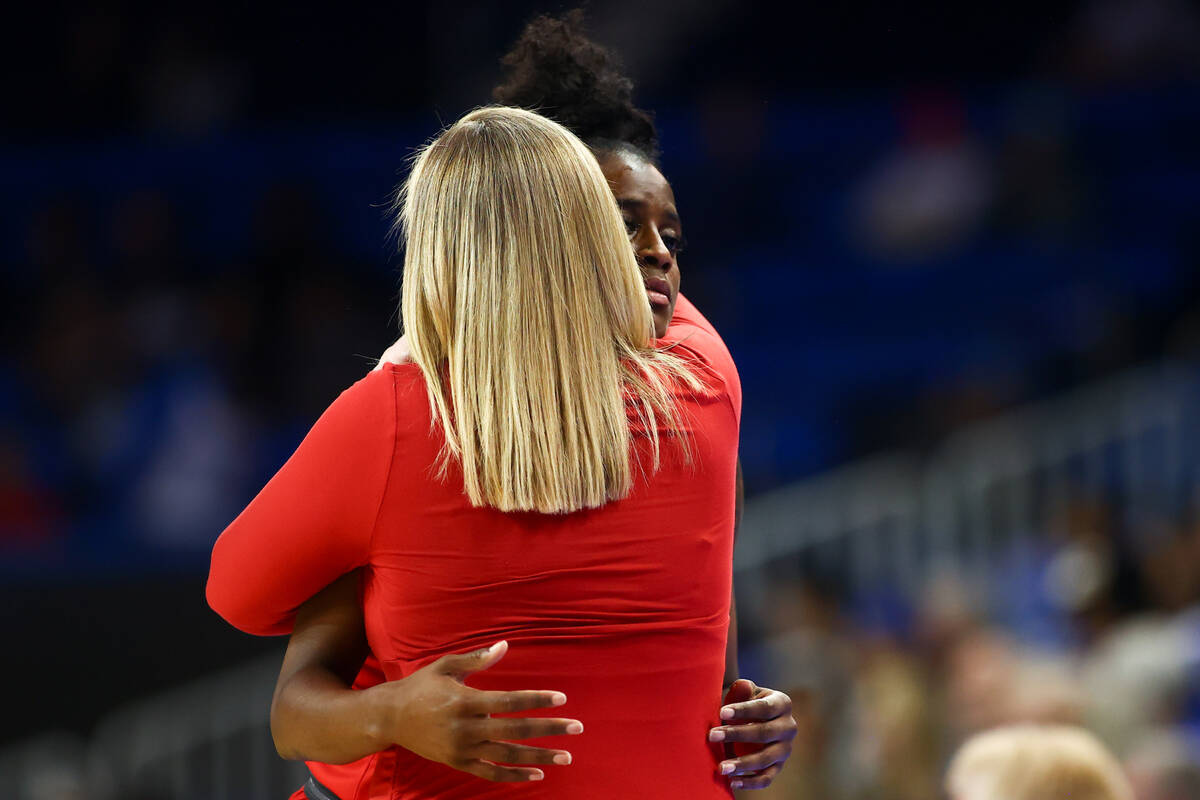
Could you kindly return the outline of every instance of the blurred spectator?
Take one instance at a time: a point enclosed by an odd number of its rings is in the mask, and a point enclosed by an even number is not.
[[[253,476],[254,443],[245,419],[231,401],[218,378],[205,368],[178,369],[162,388],[163,396],[162,424],[142,475],[133,487],[134,517],[143,536],[158,547],[206,552],[211,546],[212,531],[221,529],[240,511],[239,500]]]
[[[885,255],[915,258],[932,256],[964,242],[980,224],[992,200],[993,189],[990,165],[969,131],[962,99],[950,92],[920,92],[907,97],[898,112],[902,139],[896,151],[886,157],[866,178],[860,190],[856,230],[869,248]]]
[[[999,225],[1004,230],[1042,235],[1063,235],[1077,227],[1083,221],[1083,177],[1076,159],[1077,146],[1073,139],[1074,120],[1068,97],[1050,87],[1022,87],[1009,104],[995,169],[997,194],[994,211]]]
[[[1189,800],[1200,796],[1200,742],[1194,734],[1189,736],[1182,731],[1166,728],[1152,732],[1138,743],[1124,763],[1134,787],[1138,800]]]
[[[1195,74],[1200,64],[1200,14],[1194,4],[1181,0],[1090,0],[1083,4],[1072,25],[1068,46],[1068,67],[1074,76],[1095,83],[1125,83],[1148,82]]]
[[[33,548],[43,545],[61,533],[62,522],[61,501],[46,488],[35,474],[25,446],[14,431],[0,428],[0,550],[11,552],[25,548]]]
[[[1133,800],[1133,793],[1116,760],[1094,736],[1079,728],[1043,726],[1013,726],[993,730],[977,735],[964,744],[951,763],[946,780],[946,786],[952,800]]]
[[[851,797],[885,797],[897,800],[922,800],[936,794],[937,779],[934,770],[937,752],[930,691],[926,676],[914,655],[892,643],[880,641],[867,648],[856,671],[851,717],[854,733],[844,764],[843,784],[851,787]]]

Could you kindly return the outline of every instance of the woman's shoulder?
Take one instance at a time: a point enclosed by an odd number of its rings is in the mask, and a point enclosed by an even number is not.
[[[322,417],[328,428],[331,423],[339,429],[373,431],[372,436],[384,428],[394,430],[398,436],[421,422],[428,428],[429,408],[425,381],[421,370],[414,364],[385,364],[358,380],[341,392]]]
[[[740,378],[734,361],[725,343],[715,328],[681,292],[677,298],[672,321],[664,337],[658,341],[661,348],[685,351],[704,366],[706,370],[717,377],[724,385],[740,418],[741,392]]]
[[[394,385],[420,384],[422,387],[425,383],[423,373],[417,364],[413,362],[407,362],[400,364],[385,362],[366,377],[381,375],[389,377]]]
[[[707,362],[712,362],[715,367],[727,367],[736,373],[732,357],[720,334],[707,318],[681,293],[678,297],[671,322],[664,337],[659,342],[664,345],[679,346],[693,350]]]
[[[417,384],[424,385],[424,381],[419,368],[414,364],[401,364],[384,363],[352,384],[343,391],[338,399],[338,404],[362,407],[367,406],[390,406],[395,404],[398,391]]]
[[[394,411],[397,435],[402,436],[407,432],[420,432],[423,436],[428,434],[431,416],[426,380],[420,367],[411,362],[402,364],[386,363],[360,381],[370,385],[365,389],[377,398],[376,402],[387,402]]]

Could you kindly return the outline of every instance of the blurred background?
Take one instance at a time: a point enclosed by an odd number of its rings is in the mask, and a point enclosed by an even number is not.
[[[1087,724],[1121,757],[1143,800],[1200,799],[1200,8],[1185,0],[1079,0],[1075,2],[778,4],[724,0],[613,0],[589,5],[591,34],[623,55],[641,105],[655,110],[689,246],[681,258],[684,290],[724,334],[740,368],[745,397],[741,450],[749,502],[736,559],[744,676],[793,693],[801,732],[785,775],[757,797],[904,800],[936,797],[945,760],[966,734],[1004,721],[1053,720]],[[17,799],[286,797],[302,774],[273,754],[265,722],[283,642],[242,636],[207,610],[202,589],[213,539],[285,459],[323,408],[395,338],[399,263],[383,209],[412,149],[469,108],[488,101],[504,53],[531,15],[570,8],[532,1],[308,5],[212,1],[201,4],[40,2],[6,13],[6,112],[0,131],[0,613],[8,642],[0,732],[0,795]]]

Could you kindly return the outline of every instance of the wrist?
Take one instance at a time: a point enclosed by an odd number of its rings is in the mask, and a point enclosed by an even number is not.
[[[357,716],[362,722],[362,732],[372,744],[376,752],[401,743],[401,726],[397,724],[403,714],[398,702],[403,691],[403,680],[385,683],[355,692],[360,698],[361,713]]]

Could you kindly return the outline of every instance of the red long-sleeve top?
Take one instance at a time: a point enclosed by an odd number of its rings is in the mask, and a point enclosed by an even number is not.
[[[712,326],[680,295],[666,342],[694,360],[710,391],[676,393],[691,446],[691,463],[664,437],[660,470],[636,479],[631,495],[600,508],[563,515],[508,513],[470,506],[455,470],[439,481],[432,470],[443,440],[432,426],[424,379],[416,365],[387,366],[349,387],[319,419],[292,457],[215,543],[207,591],[209,604],[235,627],[260,636],[289,633],[297,607],[335,579],[362,566],[361,596],[371,659],[356,685],[399,679],[443,656],[509,640],[510,652],[496,666],[467,679],[480,689],[556,689],[568,694],[568,706],[533,713],[580,718],[584,735],[527,742],[571,750],[573,765],[547,768],[545,781],[517,784],[488,782],[395,747],[347,766],[310,765],[315,777],[344,800],[415,800],[427,798],[612,798],[641,794],[690,800],[730,796],[716,769],[723,752],[705,738],[718,719],[729,616],[734,514],[734,481],[742,391],[733,361]],[[648,436],[634,432],[634,458],[648,465]]]

